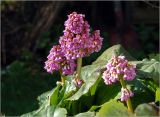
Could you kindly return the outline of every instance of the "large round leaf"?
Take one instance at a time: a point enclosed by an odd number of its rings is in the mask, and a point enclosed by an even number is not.
[[[138,117],[139,116],[143,116],[147,117],[152,116],[158,116],[158,114],[155,109],[151,106],[145,103],[140,105],[135,109],[135,112]]]
[[[99,111],[98,113],[97,111],[96,117],[100,117],[115,116],[129,116],[132,114],[130,113],[129,113],[126,107],[121,103],[114,100],[110,100],[112,101],[107,102],[104,104],[103,105]]]

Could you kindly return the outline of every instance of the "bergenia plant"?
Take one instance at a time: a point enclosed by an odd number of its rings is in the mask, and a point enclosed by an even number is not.
[[[68,14],[68,18],[64,25],[65,25],[64,35],[60,37],[59,43],[60,43],[62,50],[68,60],[73,59],[77,59],[77,73],[76,78],[79,78],[80,80],[80,75],[82,63],[82,58],[89,55],[94,52],[98,52],[101,48],[102,44],[102,40],[103,40],[100,36],[100,31],[98,30],[94,31],[93,34],[90,34],[90,26],[86,20],[84,19],[85,17],[85,15],[81,14],[76,14],[78,13],[74,12],[69,15]]]
[[[90,26],[86,20],[84,19],[85,17],[85,15],[81,14],[76,14],[78,13],[74,12],[69,15],[68,14],[68,19],[66,20],[64,24],[65,28],[63,35],[64,36],[61,36],[59,41],[60,45],[56,46],[53,46],[53,47],[50,52],[50,53],[47,58],[49,59],[45,62],[45,69],[50,73],[51,73],[56,70],[59,70],[62,74],[63,75],[68,75],[73,74],[75,66],[74,61],[75,60],[77,59],[77,69],[75,82],[79,82],[83,83],[83,82],[80,75],[81,74],[82,60],[83,57],[88,56],[94,52],[98,52],[101,49],[103,37],[100,37],[100,31],[98,30],[94,31],[93,34],[90,34]]]
[[[136,68],[135,65],[130,64],[128,61],[129,60],[126,60],[124,56],[115,56],[111,58],[108,62],[106,66],[106,69],[103,74],[102,78],[103,78],[106,85],[110,85],[118,81],[120,82],[122,87],[121,90],[121,101],[126,101],[128,108],[129,111],[132,112],[133,112],[133,110],[130,98],[131,97],[133,96],[133,92],[131,90],[127,89],[125,81],[130,81],[134,79],[136,75],[135,68]]]
[[[40,105],[39,109],[30,113],[24,115],[23,117],[38,116],[46,116],[51,117],[56,116],[63,117],[70,116],[81,117],[85,116],[90,117],[127,116],[127,117],[134,116],[157,116],[159,111],[157,111],[159,108],[156,103],[160,101],[160,89],[158,85],[159,75],[159,70],[160,62],[156,60],[146,60],[138,61],[129,54],[127,52],[121,45],[115,45],[103,52],[101,56],[97,58],[97,60],[90,65],[86,66],[81,70],[82,64],[82,58],[90,55],[95,52],[99,52],[101,48],[103,39],[100,35],[100,30],[93,31],[93,33],[90,32],[90,26],[85,19],[85,15],[74,12],[67,16],[69,17],[64,24],[65,28],[62,35],[59,40],[59,44],[52,47],[45,63],[45,69],[51,74],[55,71],[59,71],[61,75],[61,82],[57,82],[57,86],[52,90],[39,96]],[[150,106],[150,102],[155,103],[154,108]],[[112,58],[111,59],[106,63],[107,58]],[[127,84],[128,81],[132,81],[131,83]],[[138,85],[133,85],[134,83],[138,83]],[[129,60],[125,59],[129,57]],[[138,77],[135,79],[136,75]]]

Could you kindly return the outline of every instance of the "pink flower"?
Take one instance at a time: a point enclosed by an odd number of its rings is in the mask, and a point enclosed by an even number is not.
[[[46,72],[53,73],[54,71],[58,71],[58,70],[62,71],[62,74],[65,75],[73,74],[74,70],[76,66],[75,62],[73,61],[75,60],[67,60],[63,53],[62,54],[62,50],[60,46],[61,45],[56,45],[55,47],[54,45],[52,49],[51,49],[49,54],[47,58],[49,59],[45,62],[45,66],[44,68],[48,71]]]
[[[65,35],[61,37],[60,38],[59,42],[61,45],[62,50],[65,55],[67,59],[75,59],[77,58],[86,56],[86,53],[85,49],[86,49],[88,45],[86,44],[88,44],[87,35],[80,35],[70,36],[72,35],[70,31],[65,31],[69,34],[65,36]]]
[[[118,81],[118,76],[115,74],[108,73],[110,72],[106,70],[106,72],[105,70],[102,76],[102,78],[103,78],[106,85],[110,85],[115,82]]]
[[[101,31],[98,30],[94,31],[94,32],[92,36],[92,40],[93,44],[92,43],[93,47],[92,46],[93,50],[93,51],[97,52],[100,51],[102,44],[103,39],[104,38],[100,37],[100,32]]]
[[[84,22],[85,24],[84,19],[85,15],[81,14],[77,14],[76,12],[71,13],[73,14],[68,15],[68,20],[64,22],[66,23],[64,24],[67,30],[68,28],[72,33],[76,34],[80,34],[84,28]]]
[[[101,48],[103,39],[100,36],[100,31],[98,30],[96,30],[91,36],[90,31],[90,26],[87,21],[84,20],[85,16],[82,14],[78,14],[75,12],[73,12],[73,13],[69,15],[67,21],[65,22],[65,26],[64,35],[60,37],[59,43],[60,43],[62,50],[65,55],[67,59],[76,59],[82,57],[88,56],[94,52],[98,52]]]
[[[122,101],[124,101],[129,100],[127,99],[131,97],[135,94],[131,93],[133,92],[131,91],[126,88],[121,88],[121,98],[120,96],[121,100]]]
[[[62,64],[62,74],[65,75],[69,75],[73,74],[75,69],[76,65],[74,60],[67,60],[65,57],[64,62],[62,62],[61,66]]]
[[[111,58],[108,62],[106,66],[106,71],[104,71],[102,78],[103,78],[105,83],[108,85],[113,83],[120,80],[119,79],[120,76],[123,77],[124,80],[132,80],[134,79],[136,75],[135,70],[135,66],[130,64],[125,58],[124,56],[115,56]]]
[[[78,78],[74,78],[72,81],[76,87],[80,88],[84,82],[84,81]]]

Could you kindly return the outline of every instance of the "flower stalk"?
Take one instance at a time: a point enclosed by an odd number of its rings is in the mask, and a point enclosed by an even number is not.
[[[133,110],[131,100],[129,96],[127,100],[126,101],[126,102],[128,109],[132,114],[133,112]],[[124,80],[123,81],[123,77],[120,77],[119,80],[122,86],[122,87],[126,89],[126,84]]]
[[[62,70],[60,70],[61,83],[64,84],[65,83],[65,79],[63,73],[62,75]]]
[[[81,79],[81,72],[82,62],[82,58],[77,58],[77,78]]]
[[[61,74],[61,81],[64,85],[65,79]]]

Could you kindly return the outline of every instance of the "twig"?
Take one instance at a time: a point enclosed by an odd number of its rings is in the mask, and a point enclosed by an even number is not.
[[[159,10],[160,7],[153,4],[148,1],[144,1],[145,3],[154,8],[158,8]],[[158,0],[157,2],[159,2]]]

